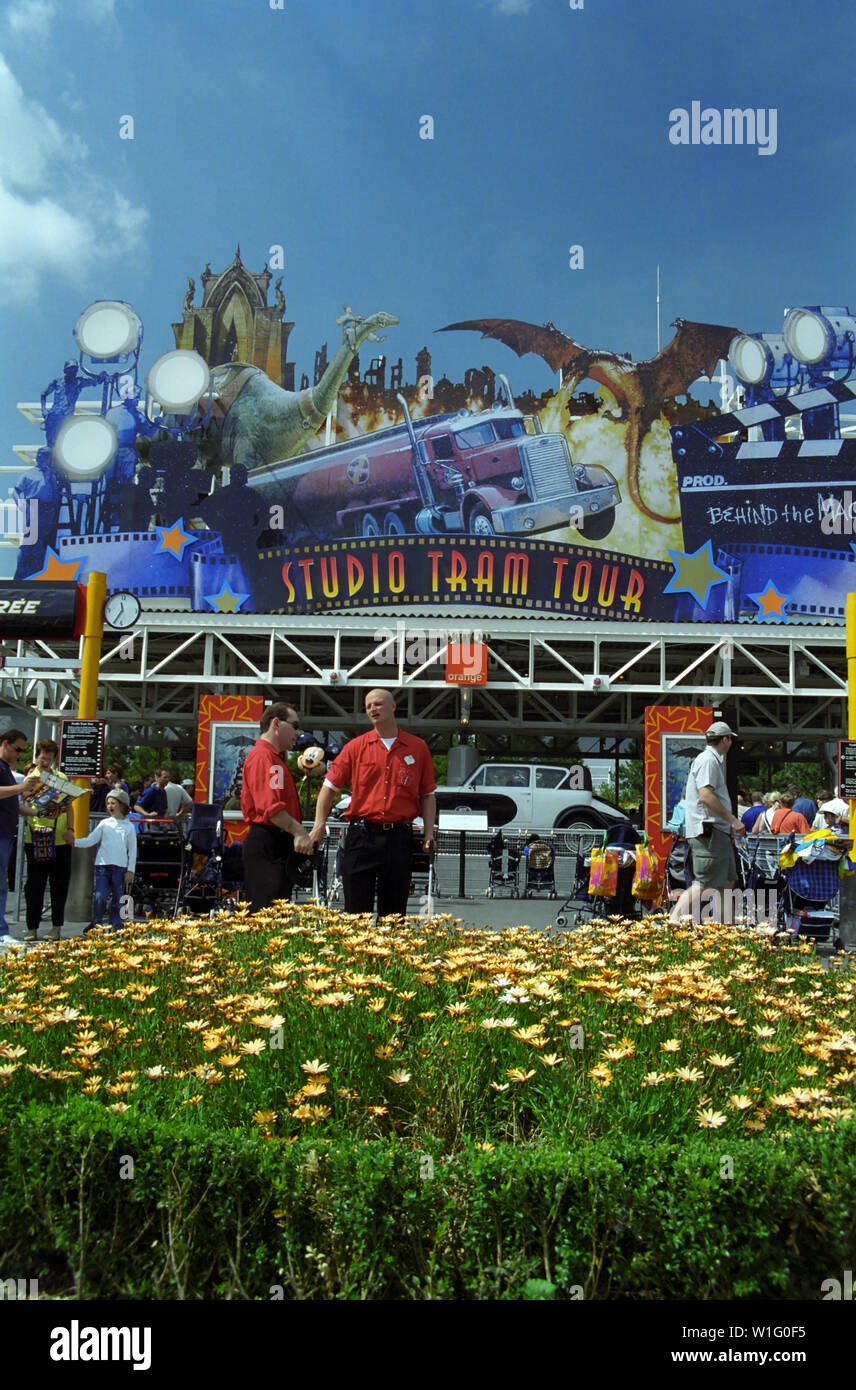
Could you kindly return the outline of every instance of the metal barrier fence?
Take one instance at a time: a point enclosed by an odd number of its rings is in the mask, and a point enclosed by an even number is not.
[[[497,831],[438,830],[434,892],[436,898],[475,899],[486,895],[491,885],[491,857]],[[554,876],[557,896],[562,899],[569,896],[575,884],[578,855],[585,854],[602,841],[602,831],[561,831],[538,833],[538,838],[547,841],[554,850]],[[518,858],[516,885],[520,897],[526,890],[526,860],[523,853],[529,835],[503,833],[504,850],[502,868],[506,873],[509,856]],[[328,822],[328,881],[334,877],[336,856],[348,827],[342,823]],[[510,885],[505,885],[503,891],[508,897]]]

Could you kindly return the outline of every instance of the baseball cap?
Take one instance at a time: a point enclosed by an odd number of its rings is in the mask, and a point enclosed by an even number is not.
[[[122,788],[111,788],[107,794],[105,799],[113,799],[119,801],[129,808],[130,806],[130,799],[128,793]]]
[[[834,798],[819,807],[820,813],[830,813],[838,817],[843,817],[849,815],[849,804],[840,798]]]
[[[706,737],[720,738],[726,736],[735,737],[732,730],[724,721],[716,721],[706,731]]]
[[[189,778],[182,780],[181,785],[183,787],[194,787],[194,781]]]

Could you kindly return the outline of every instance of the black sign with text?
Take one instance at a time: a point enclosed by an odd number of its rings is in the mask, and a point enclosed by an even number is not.
[[[49,637],[56,639],[71,638],[77,635],[78,616],[83,613],[85,605],[85,590],[75,582],[68,581],[56,582],[0,580],[0,639],[23,639]]]
[[[838,769],[839,795],[843,798],[849,800],[856,800],[856,740],[839,740],[838,745]]]
[[[60,721],[59,754],[59,764],[66,775],[70,777],[80,776],[99,777],[103,770],[105,722],[101,720],[66,719]]]

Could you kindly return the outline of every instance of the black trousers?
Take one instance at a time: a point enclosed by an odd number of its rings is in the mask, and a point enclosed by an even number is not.
[[[292,884],[286,873],[286,862],[293,849],[293,837],[275,826],[252,823],[243,844],[243,861],[245,889],[252,912],[268,907],[277,899],[291,899]]]
[[[54,859],[34,859],[33,846],[25,843],[24,847],[27,869],[26,881],[24,891],[26,906],[26,927],[28,932],[38,931],[43,909],[46,885],[50,883],[51,897],[51,918],[53,927],[61,927],[64,923],[64,914],[70,879],[72,851],[71,846],[64,844],[56,844]]]
[[[380,827],[351,824],[347,830],[342,860],[342,877],[345,911],[357,913],[373,911],[376,891],[378,916],[406,914],[410,884],[413,846],[413,831],[409,824],[384,831]]]

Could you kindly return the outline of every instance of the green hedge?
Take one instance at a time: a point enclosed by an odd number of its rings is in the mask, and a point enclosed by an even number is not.
[[[831,1131],[729,1141],[702,1133],[680,1147],[623,1136],[562,1149],[557,1146],[498,1146],[489,1152],[470,1147],[451,1160],[421,1154],[396,1140],[333,1144],[301,1139],[291,1145],[138,1116],[111,1114],[96,1102],[76,1097],[64,1108],[35,1103],[0,1132],[0,1277],[38,1278],[41,1297],[188,1299],[344,1298],[355,1299],[662,1298],[820,1298],[820,1282],[851,1266],[856,1245],[852,1175],[856,1150],[856,1129],[851,1121]]]

